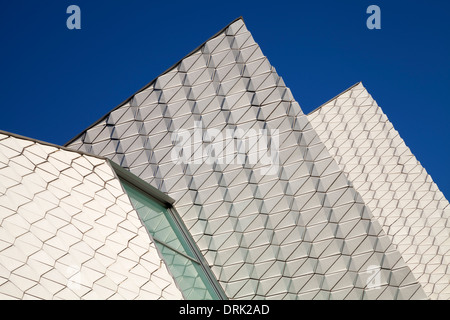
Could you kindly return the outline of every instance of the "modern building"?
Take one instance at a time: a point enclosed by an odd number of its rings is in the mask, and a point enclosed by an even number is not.
[[[3,132],[0,136],[0,298],[81,299],[449,299],[449,204],[425,170],[415,158],[366,89],[360,82],[306,116],[282,79],[266,58],[240,17],[62,147]]]

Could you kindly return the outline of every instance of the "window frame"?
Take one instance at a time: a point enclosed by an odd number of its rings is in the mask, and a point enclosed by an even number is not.
[[[203,271],[206,278],[216,294],[221,300],[229,300],[223,289],[214,275],[207,262],[178,213],[172,204],[176,201],[170,197],[112,161],[108,160],[109,163],[113,170],[116,174],[118,179],[127,183],[166,209],[183,238],[179,241],[184,241],[192,252],[195,258],[188,255],[153,237],[147,229],[145,228],[151,240],[157,242],[161,245],[166,247],[170,250],[199,265]],[[157,248],[162,260],[165,261],[164,257],[158,248]],[[125,193],[129,197],[128,193],[121,184],[121,186]],[[181,293],[185,299],[184,292],[180,289]],[[134,207],[130,198],[130,202],[134,209]],[[141,222],[143,222],[140,216],[138,216]]]

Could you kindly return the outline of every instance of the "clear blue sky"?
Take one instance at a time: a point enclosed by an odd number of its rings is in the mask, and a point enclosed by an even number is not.
[[[16,0],[2,3],[0,14],[0,88],[1,106],[0,129],[62,145],[172,65],[234,19],[243,16],[247,26],[267,57],[283,78],[306,113],[333,97],[358,81],[362,81],[392,122],[413,152],[448,198],[450,194],[450,152],[449,135],[450,104],[447,97],[450,87],[450,0],[407,0],[277,1],[122,1],[87,0],[28,1]],[[367,30],[366,25],[366,8],[374,3],[381,8],[381,30]],[[81,8],[81,30],[68,30],[66,9],[73,3]]]

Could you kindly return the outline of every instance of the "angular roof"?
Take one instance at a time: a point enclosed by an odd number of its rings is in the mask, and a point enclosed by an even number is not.
[[[181,299],[182,296],[166,266],[129,200],[108,160],[75,151],[0,131],[0,299],[166,299]]]
[[[385,114],[365,88],[362,83],[358,83],[309,114],[308,118],[316,130],[319,136],[378,221],[401,254],[429,297],[435,299],[450,299],[450,253],[449,230],[450,204],[429,175],[412,153]]]
[[[132,100],[134,96],[145,90],[155,84],[158,78],[175,69],[183,60],[188,58],[192,55],[199,51],[208,41],[215,38],[229,28],[233,24],[239,20],[244,21],[243,17],[238,17],[211,37],[206,41],[188,54],[184,58],[177,62],[162,73],[156,78],[151,81],[122,102],[109,112],[95,122],[78,135],[68,141],[65,146],[71,145],[73,141],[77,140],[84,132],[95,126],[103,120],[108,117],[111,112],[121,107],[126,104]]]
[[[67,147],[103,156],[113,160],[174,199],[175,206],[228,297],[234,299],[405,299],[426,298],[425,293],[380,225],[321,140],[287,87],[266,58],[241,19],[237,19],[149,84],[68,143]],[[228,133],[236,134],[237,130],[244,132],[268,132],[267,140],[263,140],[266,146],[277,146],[268,162],[252,162],[252,153],[257,143],[254,139],[243,153],[231,153],[231,162],[223,157],[227,152],[226,145],[235,144],[237,139],[226,139]],[[194,131],[200,122],[202,142],[190,150],[182,146],[182,154],[178,148],[179,133]],[[201,162],[195,161],[195,150],[209,150]],[[378,280],[375,287],[370,284],[373,279]]]

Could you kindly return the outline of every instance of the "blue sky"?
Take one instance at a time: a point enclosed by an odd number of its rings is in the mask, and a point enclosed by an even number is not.
[[[290,88],[306,114],[360,80],[377,101],[413,152],[448,198],[450,194],[450,161],[449,134],[450,104],[447,98],[450,87],[450,0],[421,1],[348,0],[284,1],[122,1],[86,0],[30,1],[16,0],[2,3],[0,14],[0,88],[1,106],[0,129],[62,145],[160,74],[237,17],[243,16],[248,28],[266,55]],[[381,30],[366,29],[366,8],[374,3],[381,8]],[[74,4],[81,8],[81,30],[67,30],[67,7]]]

